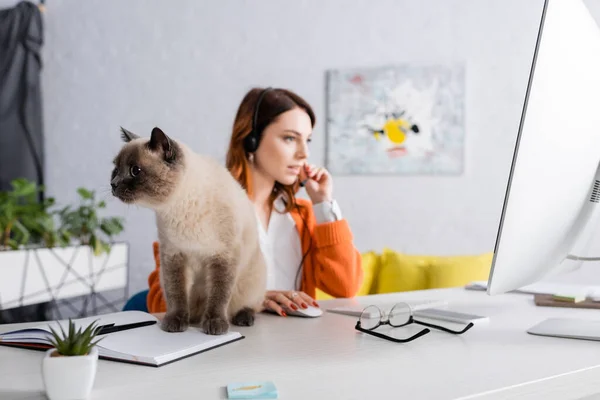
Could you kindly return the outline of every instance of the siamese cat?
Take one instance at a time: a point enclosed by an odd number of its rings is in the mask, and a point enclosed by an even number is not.
[[[260,250],[256,213],[246,192],[225,167],[208,157],[195,153],[183,143],[173,140],[157,127],[152,130],[150,138],[142,138],[123,128],[121,137],[126,142],[114,160],[114,168],[111,178],[112,194],[125,203],[139,205],[155,211],[160,247],[160,280],[168,309],[160,327],[167,332],[180,332],[197,323],[208,334],[219,335],[228,331],[230,323],[240,326],[250,326],[254,324],[255,313],[261,310],[266,289],[266,263]]]

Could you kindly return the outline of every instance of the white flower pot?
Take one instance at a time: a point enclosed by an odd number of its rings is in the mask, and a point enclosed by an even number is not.
[[[89,354],[84,356],[51,356],[55,349],[50,349],[46,352],[42,362],[42,372],[43,380],[47,396],[49,400],[70,400],[87,399],[91,392],[96,374],[98,357],[98,350],[94,346]]]
[[[90,247],[82,245],[76,246],[48,248],[34,248],[4,251],[0,252],[0,309],[7,309],[46,302],[61,299],[69,299],[106,291],[126,288],[128,280],[128,268],[129,248],[127,243],[113,243],[110,252],[95,256],[92,252]]]

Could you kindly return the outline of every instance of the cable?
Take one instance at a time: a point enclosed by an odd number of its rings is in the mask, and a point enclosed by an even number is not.
[[[572,255],[567,255],[566,259],[578,261],[600,261],[600,257],[583,257]]]

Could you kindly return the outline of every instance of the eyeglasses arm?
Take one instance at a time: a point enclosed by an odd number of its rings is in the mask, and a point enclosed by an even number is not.
[[[466,327],[459,331],[454,330],[433,324],[415,320],[413,318],[413,322],[418,324],[432,328],[438,329],[449,333],[457,334],[461,334],[466,332],[474,326],[472,322],[467,325]]]
[[[422,330],[414,335],[408,338],[404,339],[400,339],[392,337],[376,332],[362,328],[359,321],[355,324],[355,329],[361,332],[365,333],[384,339],[392,341],[398,343],[406,343],[416,339],[430,332],[430,330],[426,328]]]

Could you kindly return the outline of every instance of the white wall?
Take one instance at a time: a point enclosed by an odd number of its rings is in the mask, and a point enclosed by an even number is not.
[[[111,160],[120,147],[119,125],[146,135],[155,125],[201,152],[223,158],[236,108],[244,93],[254,85],[284,86],[298,92],[314,106],[318,119],[312,146],[312,161],[320,165],[324,159],[325,136],[324,70],[331,68],[389,65],[394,63],[464,61],[467,67],[465,175],[455,177],[334,177],[334,193],[354,231],[356,244],[361,251],[389,247],[411,253],[458,254],[492,251],[495,238],[542,8],[543,0],[408,0],[250,1],[224,0],[211,2],[140,0],[48,0],[46,16],[47,40],[45,48],[44,93],[47,151],[47,181],[50,192],[60,201],[75,200],[75,189],[81,185],[99,190],[109,202],[109,212],[127,217],[125,239],[132,243],[133,289],[145,288],[147,275],[153,267],[151,243],[155,238],[154,220],[148,210],[123,205],[111,198],[109,187]],[[595,14],[600,16],[600,6],[593,4]]]

